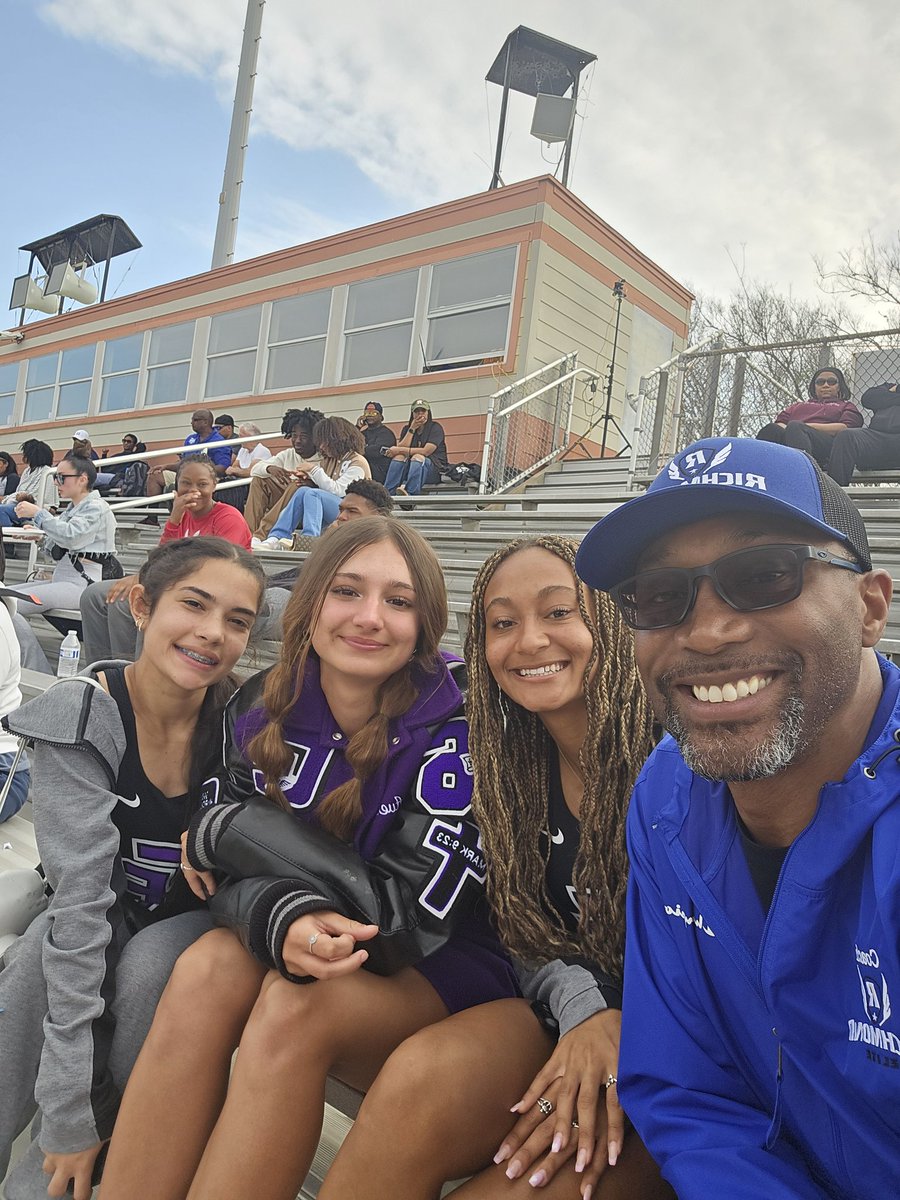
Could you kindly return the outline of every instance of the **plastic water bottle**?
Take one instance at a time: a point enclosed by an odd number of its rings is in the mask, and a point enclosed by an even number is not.
[[[75,676],[78,672],[81,649],[75,630],[70,630],[66,635],[60,646],[58,662],[57,676],[61,678]]]

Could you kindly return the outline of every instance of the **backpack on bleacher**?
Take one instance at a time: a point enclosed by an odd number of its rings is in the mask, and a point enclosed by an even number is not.
[[[121,497],[140,497],[146,495],[146,486],[148,474],[148,467],[146,463],[141,461],[135,461],[124,466],[121,472],[117,472],[112,485]]]

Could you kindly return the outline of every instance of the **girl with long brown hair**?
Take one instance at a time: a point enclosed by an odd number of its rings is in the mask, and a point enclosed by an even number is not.
[[[381,1072],[320,1193],[321,1200],[357,1196],[434,1200],[445,1181],[476,1175],[455,1194],[470,1200],[525,1197],[538,1188],[555,1200],[622,1197],[637,1200],[672,1196],[637,1137],[626,1134],[616,1092],[627,867],[623,822],[631,787],[652,744],[650,712],[634,662],[631,636],[608,596],[587,591],[574,574],[576,543],[557,536],[511,542],[488,559],[475,579],[466,648],[470,742],[475,781],[473,804],[488,862],[488,893],[502,940],[515,958],[524,998],[482,1004],[417,1034],[397,1050]],[[391,1127],[404,1130],[400,1140],[385,1136]]]
[[[424,539],[398,522],[372,516],[340,525],[312,551],[285,611],[283,660],[240,690],[226,713],[226,767],[206,791],[216,799],[193,823],[186,837],[183,868],[191,886],[214,893],[211,905],[218,920],[232,928],[212,931],[179,960],[123,1101],[102,1188],[109,1200],[139,1192],[145,1199],[252,1196],[257,1200],[294,1197],[310,1165],[319,1135],[328,1073],[367,1088],[394,1047],[422,1027],[476,1003],[516,995],[515,977],[481,910],[485,865],[476,827],[470,822],[471,772],[460,691],[438,647],[447,619],[446,593],[438,561]],[[241,1050],[229,1084],[229,1063],[237,1044]]]
[[[364,455],[365,441],[360,431],[344,418],[328,417],[317,423],[313,431],[313,437],[321,457],[320,464],[301,464],[297,471],[305,472],[306,483],[300,486],[285,506],[266,539],[259,542],[255,548],[276,549],[311,549],[318,537],[338,516],[340,502],[350,484],[358,480],[371,478],[371,469]],[[296,538],[294,532],[298,528],[301,532]]]

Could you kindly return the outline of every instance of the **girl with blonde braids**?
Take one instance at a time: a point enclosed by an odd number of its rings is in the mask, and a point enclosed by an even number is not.
[[[470,1200],[533,1196],[536,1188],[555,1200],[655,1200],[673,1195],[634,1133],[626,1134],[616,1092],[627,864],[623,829],[628,796],[652,742],[650,712],[634,662],[631,636],[607,595],[588,592],[574,574],[575,542],[544,535],[511,543],[487,559],[474,584],[466,649],[471,754],[475,779],[473,803],[488,864],[488,893],[501,939],[515,957],[524,999],[507,999],[469,1009],[408,1039],[385,1064],[319,1195],[321,1200],[353,1197],[434,1200],[445,1181],[476,1174],[453,1195]],[[404,1130],[400,1139],[386,1136],[390,1127]]]
[[[185,836],[183,870],[196,894],[212,893],[210,907],[220,928],[209,933],[179,959],[127,1090],[111,1146],[101,1194],[111,1199],[139,1194],[152,1200],[246,1197],[263,1200],[295,1197],[311,1163],[321,1127],[326,1076],[331,1072],[360,1088],[368,1087],[395,1046],[424,1026],[474,1004],[516,995],[515,977],[483,910],[485,863],[477,829],[470,819],[472,779],[461,693],[439,645],[447,620],[446,591],[437,558],[422,537],[398,522],[375,516],[341,524],[311,552],[285,613],[281,663],[242,687],[226,710],[224,769],[204,787],[204,805]],[[241,1050],[229,1083],[229,1067],[235,1046]]]

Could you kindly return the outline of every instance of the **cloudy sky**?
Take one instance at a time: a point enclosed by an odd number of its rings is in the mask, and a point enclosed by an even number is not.
[[[898,227],[897,102],[900,31],[896,0],[523,0],[425,0],[345,0],[330,4],[267,0],[237,249],[240,259],[479,191],[489,183],[501,90],[483,79],[507,34],[520,23],[593,52],[599,60],[583,79],[571,187],[589,206],[679,280],[706,292],[725,294],[737,283],[736,269],[806,297],[816,296],[813,254],[832,258],[867,234],[889,238]],[[104,211],[122,215],[145,245],[140,252],[113,262],[110,291],[122,294],[209,268],[246,0],[0,0],[0,104],[4,169],[0,189],[0,293],[29,264],[17,246]],[[557,154],[530,137],[531,99],[512,96],[503,174],[507,183],[554,170]]]

